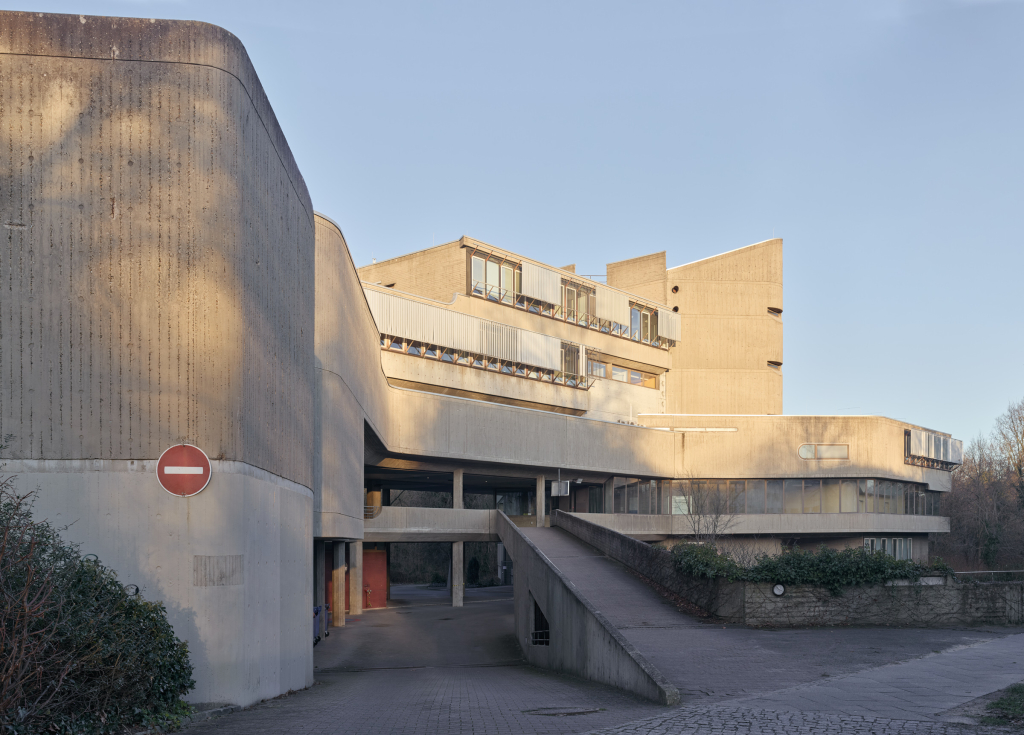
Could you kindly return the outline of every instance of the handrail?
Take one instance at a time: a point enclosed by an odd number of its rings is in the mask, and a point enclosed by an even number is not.
[[[381,514],[383,505],[364,505],[364,520],[371,520],[377,518]]]

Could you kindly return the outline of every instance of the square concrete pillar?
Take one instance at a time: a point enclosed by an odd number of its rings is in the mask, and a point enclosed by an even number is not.
[[[342,627],[345,623],[345,575],[347,567],[345,557],[345,543],[337,540],[333,545],[332,595],[331,606],[332,614],[332,620],[334,627]]]
[[[464,472],[462,469],[458,469],[453,472],[453,509],[460,509],[464,508],[463,484],[463,476]]]
[[[363,611],[363,601],[364,597],[363,584],[362,541],[354,541],[349,544],[350,615],[361,615]]]
[[[452,568],[451,581],[452,607],[462,607],[464,603],[464,572],[465,568],[464,559],[464,542],[459,541],[452,544]]]
[[[543,475],[536,478],[536,497],[535,501],[536,511],[536,523],[537,527],[543,527],[545,524],[545,478]]]
[[[325,604],[325,566],[326,560],[325,555],[326,549],[326,545],[324,541],[314,541],[314,552],[313,567],[314,571],[313,590],[313,606],[321,606]],[[324,616],[322,620],[327,619]]]

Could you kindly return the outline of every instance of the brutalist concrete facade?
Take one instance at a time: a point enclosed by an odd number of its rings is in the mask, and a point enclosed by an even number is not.
[[[5,12],[0,13],[0,369],[0,434],[12,436],[3,456],[23,489],[40,488],[37,512],[70,527],[66,534],[167,606],[177,633],[189,640],[198,684],[192,699],[246,704],[312,683],[309,631],[313,431],[314,223],[310,197],[246,52],[238,40],[222,29],[200,23]],[[196,443],[214,460],[213,480],[204,492],[190,499],[174,498],[156,485],[153,464],[164,448],[180,442]],[[195,558],[243,556],[241,577],[218,585],[197,577]]]

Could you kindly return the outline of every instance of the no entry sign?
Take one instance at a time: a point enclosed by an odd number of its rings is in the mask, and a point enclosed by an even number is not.
[[[171,494],[183,497],[192,496],[202,491],[209,482],[212,472],[210,461],[204,452],[197,447],[191,445],[181,444],[169,448],[163,452],[157,463],[157,478],[162,487]]]

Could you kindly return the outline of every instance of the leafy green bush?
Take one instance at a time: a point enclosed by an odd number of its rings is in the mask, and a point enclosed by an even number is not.
[[[918,580],[923,576],[952,574],[952,570],[938,559],[927,565],[907,560],[898,560],[883,552],[869,552],[862,548],[850,548],[840,551],[822,546],[815,552],[788,549],[776,556],[762,554],[749,566],[741,565],[711,545],[683,544],[673,548],[674,566],[680,574],[696,578],[794,585],[811,585],[823,587],[838,597],[846,587],[880,584],[893,580]]]
[[[180,698],[195,686],[186,644],[175,637],[162,604],[131,594],[99,560],[80,557],[80,548],[61,539],[59,528],[32,518],[32,494],[16,495],[9,479],[0,483],[0,733],[114,733],[137,725],[175,726],[190,709]]]

